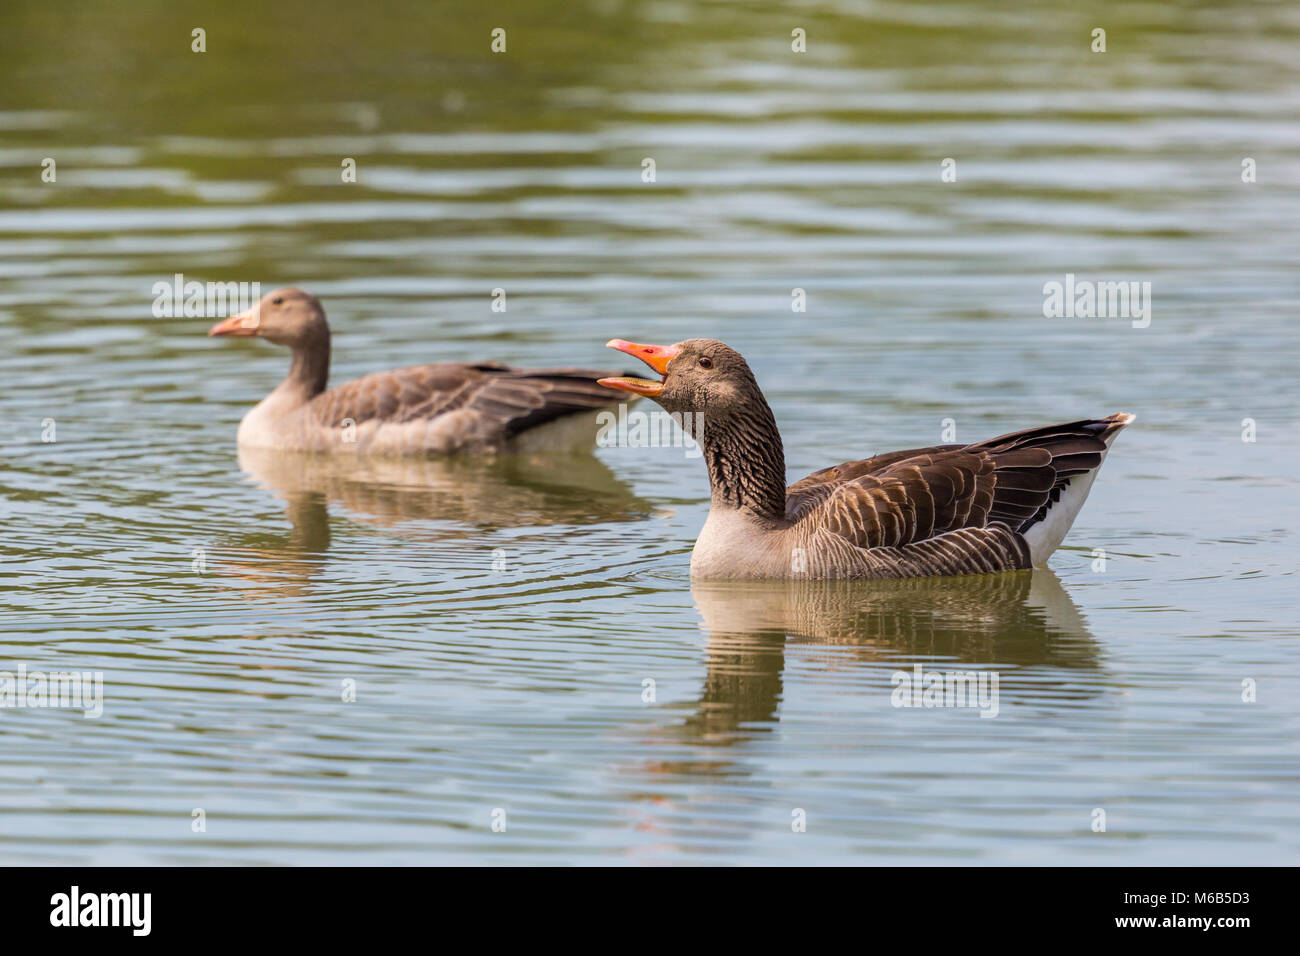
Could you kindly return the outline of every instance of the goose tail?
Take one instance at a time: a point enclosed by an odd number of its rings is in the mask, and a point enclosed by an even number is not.
[[[1136,415],[1124,412],[1118,412],[1099,420],[1098,424],[1105,426],[1098,433],[1098,437],[1102,439],[1108,447],[1123,428],[1135,421]]]
[[[1081,472],[1077,472],[1064,479],[1053,493],[1044,510],[1021,533],[1029,548],[1032,566],[1044,565],[1049,557],[1060,545],[1080,512],[1108,450],[1121,430],[1134,421],[1136,416],[1130,413],[1119,412],[1104,418],[1082,423],[1078,427],[1101,441],[1105,446],[1093,466]]]

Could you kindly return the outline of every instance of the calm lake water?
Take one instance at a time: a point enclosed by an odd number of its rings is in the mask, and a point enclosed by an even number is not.
[[[58,709],[0,709],[0,863],[456,863],[1300,863],[1300,651],[1297,607],[1300,144],[1300,11],[1293,3],[1202,6],[859,2],[425,5],[263,4],[240,1],[202,15],[162,1],[77,9],[9,4],[0,13],[0,621],[0,670],[103,671],[103,716]],[[947,418],[961,440],[1121,410],[1136,412],[1050,572],[881,585],[691,587],[688,554],[708,508],[704,465],[677,448],[602,448],[593,458],[338,466],[236,451],[238,418],[282,377],[288,357],[265,343],[205,339],[212,317],[154,318],[152,285],[179,272],[190,280],[300,284],[322,297],[335,331],[335,380],[418,361],[490,359],[528,365],[624,365],[604,341],[721,337],[749,357],[783,427],[791,479],[841,460],[938,441]],[[917,666],[999,675],[998,716],[972,709],[892,707],[893,674]],[[1043,317],[1044,283],[1079,279],[1151,282],[1152,319]],[[507,53],[489,52],[491,28],[507,28]],[[1107,29],[1107,53],[1090,51],[1092,28]],[[507,312],[490,310],[492,289],[507,290]],[[806,30],[807,53],[791,52],[792,29]],[[206,28],[206,53],[191,52],[193,28]]]

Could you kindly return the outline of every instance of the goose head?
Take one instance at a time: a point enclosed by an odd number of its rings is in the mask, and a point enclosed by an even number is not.
[[[751,404],[758,389],[753,373],[741,354],[720,341],[709,339],[690,339],[671,345],[647,345],[612,339],[607,346],[638,358],[663,377],[658,381],[629,377],[603,378],[598,382],[607,387],[649,397],[670,412],[709,412],[711,417],[724,417]]]
[[[604,386],[651,398],[673,415],[701,446],[709,473],[713,505],[733,509],[743,509],[766,521],[781,521],[786,505],[784,454],[777,424],[749,365],[737,351],[713,339],[690,339],[668,346],[636,344],[615,338],[606,345],[640,359],[662,376],[659,381],[630,377],[603,378],[597,381]]]
[[[323,308],[315,297],[298,288],[286,287],[269,292],[252,308],[224,319],[209,330],[208,336],[260,337],[270,342],[297,350],[318,348],[329,343],[329,332]]]

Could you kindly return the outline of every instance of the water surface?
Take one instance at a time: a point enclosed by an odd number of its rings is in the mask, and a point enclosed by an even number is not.
[[[391,14],[343,3],[227,4],[216,17],[159,1],[113,8],[6,7],[0,14],[0,640],[0,668],[103,671],[104,715],[52,709],[0,710],[0,861],[11,863],[1296,863],[1300,858],[1300,649],[1297,645],[1296,241],[1300,209],[1300,12],[1291,4],[1103,5],[1086,12],[1044,3],[608,3],[391,6]],[[961,440],[1121,410],[1136,413],[1051,570],[974,579],[866,585],[691,586],[688,552],[708,509],[704,465],[678,448],[603,448],[592,458],[341,465],[237,452],[236,422],[283,374],[288,358],[266,343],[206,340],[213,317],[153,318],[152,285],[177,273],[200,281],[297,282],[323,298],[335,332],[334,380],[417,361],[490,359],[529,365],[619,365],[603,341],[722,337],[749,357],[783,427],[791,480],[836,461],[939,441],[947,419]],[[1153,283],[1153,320],[1043,318],[1042,287],[1065,276]],[[1000,712],[892,707],[893,674],[916,667],[999,674]],[[508,28],[508,53],[488,52],[492,27]],[[1108,53],[1088,50],[1096,25],[1108,29]],[[789,51],[793,27],[807,29],[808,53]],[[194,27],[206,26],[208,53],[189,51]],[[507,312],[490,311],[492,289],[507,289]],[[57,160],[57,182],[40,181],[43,158]],[[942,159],[956,159],[957,182],[940,181]]]

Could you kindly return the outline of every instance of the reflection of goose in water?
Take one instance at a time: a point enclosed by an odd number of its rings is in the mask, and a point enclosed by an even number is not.
[[[675,706],[686,711],[685,720],[648,732],[658,759],[640,760],[620,770],[641,780],[642,807],[633,812],[637,829],[658,834],[657,848],[686,849],[699,835],[698,818],[725,820],[723,835],[741,842],[768,825],[771,809],[754,800],[719,806],[718,787],[681,787],[682,780],[726,778],[730,785],[752,776],[756,791],[771,785],[750,742],[776,728],[783,698],[786,649],[798,645],[822,645],[827,651],[797,650],[800,682],[826,680],[828,671],[855,669],[852,694],[868,706],[879,705],[882,717],[877,730],[866,728],[856,747],[864,762],[880,747],[897,747],[908,727],[935,727],[919,712],[919,723],[893,720],[891,675],[921,662],[926,670],[996,670],[999,674],[1000,713],[1005,716],[1017,703],[1076,702],[1096,696],[1103,676],[1097,647],[1077,608],[1051,570],[1035,570],[959,577],[882,581],[694,582],[691,590],[708,637],[705,677],[698,698]],[[976,732],[997,735],[996,727],[971,712]],[[636,740],[644,744],[648,731],[638,725]],[[711,837],[721,824],[710,823]]]
[[[555,456],[511,455],[487,458],[409,459],[352,459],[280,452],[266,449],[239,448],[239,466],[259,484],[288,501],[299,495],[317,495],[372,525],[387,526],[415,519],[454,522],[484,528],[523,527],[630,520],[647,517],[650,505],[639,498],[600,461],[587,455]]]
[[[889,670],[908,669],[919,659],[927,668],[944,669],[970,663],[998,670],[1003,708],[1031,693],[1034,698],[1080,699],[1096,693],[1067,673],[1054,677],[1052,671],[1080,672],[1098,669],[1096,645],[1075,605],[1052,572],[1042,569],[991,575],[873,582],[695,582],[691,591],[709,634],[708,671],[700,698],[684,727],[689,736],[703,742],[724,743],[734,738],[743,723],[776,721],[781,696],[786,647],[791,643],[852,647],[846,663],[878,663]],[[878,683],[882,706],[889,706],[887,672]]]
[[[647,518],[652,508],[599,461],[590,455],[550,456],[513,455],[484,458],[406,459],[344,458],[240,447],[238,464],[256,483],[284,501],[291,526],[287,533],[255,531],[238,536],[235,546],[251,553],[233,563],[241,575],[264,582],[273,574],[278,582],[310,579],[331,543],[330,509],[345,511],[349,520],[388,531],[410,522],[420,522],[397,531],[404,537],[421,540],[464,539],[467,524],[478,530],[637,520]]]

